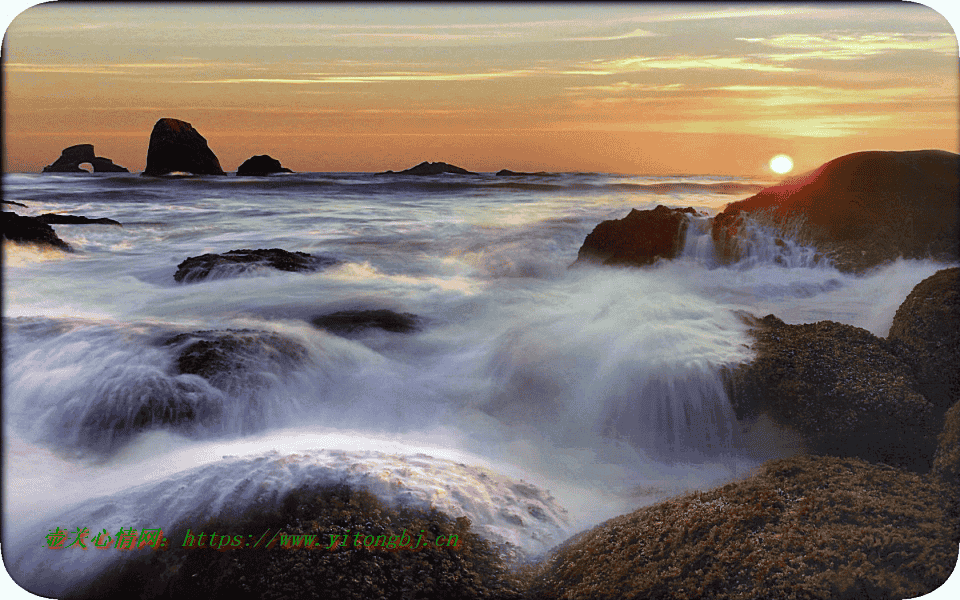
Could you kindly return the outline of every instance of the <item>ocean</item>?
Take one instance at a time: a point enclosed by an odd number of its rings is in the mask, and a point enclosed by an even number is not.
[[[709,237],[708,216],[774,182],[727,176],[655,176],[576,173],[511,176],[325,173],[161,179],[128,174],[12,174],[3,175],[4,198],[27,206],[4,206],[24,216],[57,213],[112,218],[123,225],[53,225],[74,253],[3,244],[3,559],[16,580],[35,593],[58,596],[122,558],[123,553],[48,548],[48,533],[156,528],[278,499],[298,486],[342,482],[368,489],[389,503],[436,507],[452,516],[467,516],[482,535],[533,559],[578,531],[665,497],[746,476],[766,460],[794,453],[798,442],[768,422],[737,422],[723,389],[722,370],[753,357],[742,313],[773,314],[791,324],[833,319],[886,337],[896,309],[915,285],[946,265],[934,261],[900,260],[858,277],[813,260],[814,250],[754,224],[751,251],[737,264],[719,265]],[[645,268],[570,267],[584,239],[599,222],[660,205],[697,208],[680,257]],[[257,267],[216,269],[204,280],[178,283],[173,275],[188,256],[271,247],[329,258],[316,272],[289,272]],[[217,379],[177,370],[184,341],[224,336],[251,336],[265,344],[231,359],[232,371]],[[412,315],[417,327],[407,333],[370,328],[338,333],[314,326],[314,318],[345,310],[385,310]],[[130,426],[159,405],[177,414]]]

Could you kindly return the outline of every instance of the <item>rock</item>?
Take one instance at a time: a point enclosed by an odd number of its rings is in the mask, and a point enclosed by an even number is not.
[[[477,173],[471,172],[456,166],[441,162],[432,163],[428,162],[423,162],[416,166],[398,173],[392,171],[388,171],[379,174],[421,175],[435,175],[445,173],[449,173],[465,175],[476,175]]]
[[[767,462],[755,476],[705,492],[698,492],[662,502],[610,520],[571,539],[555,549],[539,572],[532,574],[527,597],[542,600],[577,598],[638,600],[656,598],[710,598],[716,600],[757,600],[773,598],[835,599],[886,598],[911,598],[928,594],[945,582],[957,564],[957,547],[949,514],[936,483],[916,474],[853,459],[801,456]]]
[[[56,172],[77,173],[87,173],[86,169],[81,169],[79,165],[83,163],[90,163],[95,172],[129,172],[126,168],[116,165],[109,159],[95,156],[93,144],[81,144],[66,148],[62,152],[60,157],[51,165],[45,167],[41,172],[48,173]]]
[[[275,173],[293,173],[290,169],[282,167],[280,162],[267,155],[258,155],[250,158],[238,167],[236,174],[238,176],[263,176]]]
[[[178,282],[194,282],[209,278],[216,278],[239,275],[260,269],[269,268],[291,272],[303,272],[314,271],[337,262],[334,258],[322,256],[316,256],[301,252],[292,252],[276,249],[243,249],[229,251],[223,254],[206,254],[195,257],[189,257],[178,265],[174,278]]]
[[[496,176],[547,176],[551,174],[544,172],[537,172],[533,173],[529,172],[514,172],[506,169],[502,169],[496,173]]]
[[[65,251],[72,251],[69,245],[58,237],[52,227],[35,217],[22,216],[4,210],[0,215],[0,227],[4,239],[19,243],[25,243],[55,248]]]
[[[163,341],[163,346],[171,346],[177,348],[176,369],[177,374],[195,374],[208,380],[214,385],[222,389],[229,388],[233,380],[247,372],[271,371],[288,372],[300,365],[309,353],[302,345],[276,333],[244,329],[240,330],[208,330],[179,334]]]
[[[161,118],[155,125],[151,134],[148,151],[146,168],[142,175],[151,176],[160,176],[176,172],[185,172],[197,175],[225,175],[216,156],[208,146],[207,141],[188,123],[172,118]]]
[[[951,501],[958,529],[957,534],[957,541],[960,542],[960,400],[946,412],[943,420],[944,424],[938,439],[938,444],[932,467],[932,474],[943,482],[947,489],[948,497]]]
[[[93,392],[97,398],[90,404],[75,402],[67,403],[59,419],[59,441],[69,440],[79,447],[102,452],[110,452],[129,442],[136,434],[153,429],[167,429],[183,435],[196,435],[206,428],[214,428],[219,425],[223,410],[222,397],[203,383],[169,376],[159,371],[155,373],[137,374],[134,378],[121,372],[112,378],[109,374],[102,376]]]
[[[789,325],[769,314],[752,330],[756,359],[727,373],[728,395],[738,417],[742,419],[766,414],[777,424],[798,432],[811,452],[842,457],[853,456],[873,462],[881,462],[923,473],[929,470],[935,448],[936,420],[932,404],[922,395],[909,367],[889,351],[883,340],[860,328],[829,321],[797,325]]]
[[[71,598],[250,598],[303,600],[318,597],[317,590],[338,590],[338,596],[354,600],[367,598],[474,599],[522,600],[518,576],[510,571],[499,549],[476,533],[468,517],[453,518],[440,511],[388,504],[367,491],[340,484],[315,485],[295,489],[280,496],[264,493],[246,511],[224,510],[211,519],[186,520],[165,528],[164,536],[171,542],[164,552],[133,552],[123,563],[78,587]],[[257,541],[262,531],[282,532],[284,536],[313,536],[314,550],[298,550],[291,539],[285,548],[278,537]],[[347,544],[329,550],[331,536],[346,536]],[[213,532],[258,532],[249,534],[210,538]],[[411,550],[419,535],[431,547]],[[456,539],[456,546],[435,546],[438,536],[442,540]],[[218,548],[225,537],[221,552],[209,548]],[[363,545],[368,535],[370,548]]]
[[[49,225],[54,224],[102,224],[122,226],[119,222],[108,218],[96,218],[92,219],[84,216],[67,215],[50,213],[44,213],[36,218],[41,222]]]
[[[684,209],[673,209],[660,205],[651,210],[640,211],[634,208],[624,219],[602,221],[586,238],[578,253],[577,263],[601,263],[605,265],[619,265],[640,266],[652,264],[660,257],[670,259],[675,258],[683,248],[689,219],[688,214],[697,215],[695,209],[689,207]]]
[[[913,258],[933,257],[957,261],[960,230],[960,207],[957,202],[960,189],[960,155],[938,150],[921,150],[904,152],[882,151],[859,152],[832,160],[810,173],[766,189],[751,197],[728,205],[714,220],[712,232],[720,257],[728,261],[739,260],[740,253],[737,237],[744,214],[760,214],[784,230],[798,225],[803,235],[843,271],[860,272],[898,257]]]
[[[922,392],[942,414],[960,398],[960,269],[956,267],[939,271],[916,286],[897,310],[887,338],[893,343],[894,352],[911,367]]]
[[[389,332],[406,333],[415,331],[419,325],[416,315],[409,313],[397,313],[390,310],[380,309],[378,310],[356,310],[340,311],[316,317],[311,321],[314,326],[328,331],[337,335],[349,335],[368,328],[378,328]]]

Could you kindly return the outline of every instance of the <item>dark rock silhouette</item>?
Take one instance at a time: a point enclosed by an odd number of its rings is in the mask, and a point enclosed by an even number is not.
[[[194,282],[213,276],[234,276],[265,267],[283,271],[296,272],[313,271],[337,263],[336,259],[324,256],[316,256],[301,252],[291,252],[276,248],[255,250],[247,249],[234,250],[221,254],[206,254],[195,257],[189,257],[178,265],[178,269],[174,276],[176,282]]]
[[[939,271],[916,286],[897,310],[888,337],[896,354],[911,367],[922,392],[940,411],[945,411],[960,399],[960,268],[951,268]]]
[[[930,593],[945,582],[957,564],[956,519],[951,519],[940,485],[918,474],[854,459],[804,455],[766,462],[755,475],[708,491],[698,491],[661,502],[609,520],[570,539],[554,549],[532,581],[525,597],[540,600],[587,598],[594,600],[630,600],[678,598],[709,598],[718,600],[790,598],[819,599],[912,598]]]
[[[407,333],[417,330],[418,320],[415,314],[407,313],[397,313],[393,311],[384,309],[376,310],[354,310],[340,311],[316,317],[311,321],[314,326],[328,331],[337,335],[349,335],[368,328],[377,328],[392,332]]]
[[[262,176],[277,173],[293,173],[290,169],[282,167],[280,161],[273,158],[268,155],[256,155],[245,161],[237,168],[236,176]]]
[[[0,215],[0,228],[3,238],[18,243],[25,243],[55,248],[65,251],[72,251],[69,245],[58,237],[52,227],[35,217],[21,216],[9,211],[2,211]]]
[[[96,218],[92,219],[84,216],[82,216],[48,213],[44,213],[36,218],[41,222],[49,225],[56,224],[102,224],[122,226],[119,222],[108,218]]]
[[[435,175],[444,173],[448,173],[466,175],[476,175],[477,173],[471,172],[456,166],[441,162],[429,163],[431,162],[423,162],[416,166],[397,173],[393,171],[388,171],[379,174],[423,175]]]
[[[516,172],[505,169],[502,169],[496,173],[496,176],[546,176],[550,174],[546,172]]]
[[[721,258],[727,261],[737,260],[740,255],[738,236],[743,214],[765,212],[777,223],[804,220],[803,233],[842,270],[859,272],[901,256],[908,258],[934,257],[955,261],[960,255],[960,202],[960,155],[940,150],[905,151],[870,151],[851,154],[829,161],[812,172],[763,190],[750,198],[729,204],[714,220],[712,233]]]
[[[161,176],[176,172],[184,172],[199,175],[225,175],[216,156],[208,146],[207,141],[188,123],[172,118],[161,118],[155,125],[151,134],[148,151],[146,168],[142,175],[153,176]]]
[[[929,471],[934,451],[938,422],[932,404],[922,395],[909,367],[890,351],[884,340],[863,329],[830,321],[793,325],[786,324],[775,316],[769,315],[757,321],[753,330],[756,359],[727,373],[728,394],[739,419],[765,414],[778,424],[798,432],[811,452],[836,456],[854,456],[872,462],[880,462],[922,473]]]
[[[61,155],[54,163],[43,168],[42,172],[47,173],[61,172],[66,173],[88,173],[78,166],[83,163],[89,163],[93,166],[94,172],[130,172],[125,168],[115,164],[109,159],[95,156],[93,144],[80,144],[63,149]]]
[[[697,215],[694,208],[672,209],[658,204],[654,209],[641,211],[634,209],[623,219],[602,221],[586,238],[579,251],[577,261],[573,264],[584,263],[601,263],[605,265],[618,265],[641,266],[652,264],[659,258],[672,259],[682,250],[690,215]]]

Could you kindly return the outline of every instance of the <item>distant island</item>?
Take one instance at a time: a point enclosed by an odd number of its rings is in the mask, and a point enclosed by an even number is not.
[[[423,162],[416,166],[397,173],[391,170],[377,174],[380,175],[392,174],[407,175],[434,175],[448,173],[463,175],[477,175],[477,173],[468,171],[462,168],[443,162]]]

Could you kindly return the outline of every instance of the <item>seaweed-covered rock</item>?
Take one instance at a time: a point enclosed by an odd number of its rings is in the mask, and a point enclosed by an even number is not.
[[[61,155],[54,163],[43,168],[43,173],[88,173],[78,165],[84,163],[91,164],[95,172],[130,172],[125,168],[115,164],[109,159],[95,156],[93,144],[80,144],[66,148],[62,151]]]
[[[235,276],[267,268],[291,272],[305,272],[314,271],[337,262],[334,258],[317,256],[301,252],[291,252],[276,248],[254,250],[248,249],[233,250],[222,254],[206,254],[195,257],[189,257],[178,265],[174,278],[178,282],[194,282],[209,278],[215,278]]]
[[[374,310],[354,310],[340,311],[316,317],[311,321],[314,326],[328,331],[337,335],[349,335],[368,328],[376,328],[391,332],[408,333],[416,330],[418,326],[418,318],[412,313],[399,313],[385,309],[376,309]]]
[[[22,216],[8,211],[2,211],[0,215],[0,230],[4,239],[23,244],[31,244],[43,247],[50,247],[65,251],[72,251],[69,245],[57,236],[52,227],[35,217]]]
[[[540,600],[577,598],[638,600],[651,598],[737,600],[781,598],[851,600],[866,598],[911,598],[927,594],[943,584],[957,564],[957,545],[953,537],[953,523],[942,501],[940,485],[924,477],[887,466],[871,465],[858,459],[802,456],[768,462],[756,476],[706,492],[699,492],[660,503],[608,521],[561,544],[533,580],[527,598]]]
[[[954,404],[960,397],[960,269],[956,267],[939,271],[916,286],[897,310],[888,336],[897,355],[912,368],[922,393],[942,412]]]
[[[171,118],[161,118],[155,125],[152,131],[149,143],[146,168],[142,174],[146,176],[161,176],[176,172],[192,173],[196,175],[225,175],[216,156],[209,147],[205,138],[196,131],[190,123]]]
[[[89,218],[85,216],[70,215],[49,213],[45,213],[35,218],[41,222],[49,225],[56,224],[102,224],[122,226],[119,222],[108,218]]]
[[[263,176],[276,173],[293,173],[290,169],[282,167],[280,161],[273,158],[268,155],[256,155],[243,162],[238,168],[236,174],[238,176]]]
[[[184,521],[165,534],[170,543],[164,552],[149,551],[132,557],[66,597],[73,599],[127,597],[147,600],[189,598],[276,599],[311,599],[329,593],[342,600],[367,600],[371,598],[465,599],[521,599],[519,580],[509,572],[498,550],[472,530],[469,518],[453,519],[440,511],[387,506],[369,492],[338,484],[317,489],[301,488],[279,499],[270,499],[238,515],[223,515],[210,521]],[[431,542],[431,547],[414,550],[400,545],[403,533]],[[209,535],[215,532],[257,532],[253,535],[228,536],[219,552],[222,536],[212,541]],[[277,539],[264,539],[260,548],[249,548],[264,530]],[[331,536],[346,536],[347,543],[329,550]],[[278,534],[300,537],[295,541],[289,536],[284,547]],[[208,534],[203,543],[197,539],[201,531]],[[312,550],[309,539],[302,536],[315,536]],[[353,544],[359,532],[359,548]]]
[[[729,375],[729,396],[739,418],[767,413],[776,423],[799,432],[811,451],[838,456],[854,456],[870,461],[882,462],[922,472],[928,471],[932,459],[937,428],[931,403],[922,396],[910,370],[899,358],[889,352],[883,340],[860,328],[828,321],[809,324],[789,325],[769,314],[752,331],[755,341],[756,358],[752,362],[736,367]]]
[[[933,463],[932,474],[943,482],[947,489],[948,497],[953,509],[957,528],[957,537],[955,541],[960,542],[960,400],[945,413],[943,428],[938,438],[938,444]]]
[[[749,198],[729,204],[713,221],[713,235],[720,257],[728,261],[738,260],[739,246],[738,242],[744,214],[762,212],[782,226],[791,222],[802,223],[801,233],[842,270],[860,272],[898,257],[919,258],[930,256],[955,260],[960,256],[958,241],[960,234],[960,155],[940,150],[903,151],[871,151],[849,154],[830,161],[809,173],[768,188]]]
[[[389,170],[381,174],[419,175],[436,175],[446,173],[465,175],[476,175],[477,173],[468,171],[460,167],[443,162],[423,162],[413,167],[396,173]]]
[[[619,265],[642,266],[651,264],[659,258],[673,259],[683,248],[689,219],[688,214],[697,215],[695,209],[689,207],[684,209],[672,209],[658,204],[654,209],[640,211],[633,208],[628,215],[622,219],[602,221],[586,238],[579,251],[577,261],[573,264],[584,263],[601,263],[605,265]]]

